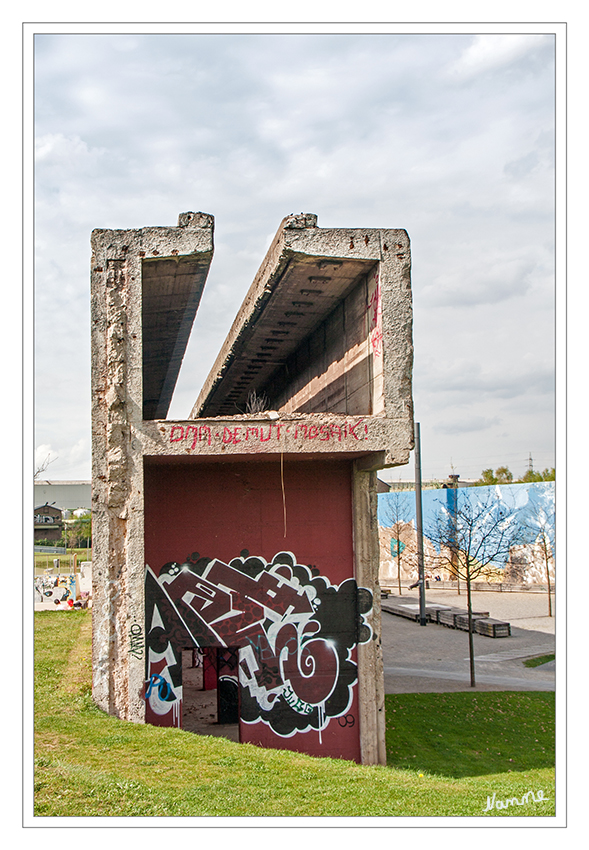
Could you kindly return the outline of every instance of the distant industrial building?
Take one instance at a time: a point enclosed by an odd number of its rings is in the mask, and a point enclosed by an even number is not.
[[[62,481],[54,480],[36,480],[34,484],[34,506],[46,505],[54,506],[62,511],[67,510],[71,511],[79,509],[91,510],[91,481],[87,480]]]

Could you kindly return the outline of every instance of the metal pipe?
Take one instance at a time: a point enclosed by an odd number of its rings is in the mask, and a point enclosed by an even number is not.
[[[421,470],[420,431],[420,424],[415,422],[415,486],[416,510],[417,552],[419,579],[419,596],[420,618],[420,625],[424,627],[427,623],[425,605],[425,586],[424,563],[423,540],[422,515],[422,493]]]

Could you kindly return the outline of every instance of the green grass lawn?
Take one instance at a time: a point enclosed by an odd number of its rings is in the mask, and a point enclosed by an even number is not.
[[[35,814],[40,817],[99,816],[301,817],[484,816],[554,816],[554,694],[506,692],[390,695],[386,697],[388,767],[369,767],[342,760],[321,759],[281,750],[268,750],[219,738],[121,721],[98,710],[91,701],[91,614],[85,611],[35,613]],[[485,812],[487,801],[494,793],[499,801],[543,790],[544,801]]]
[[[524,666],[531,668],[542,665],[548,662],[555,660],[555,654],[545,654],[547,655],[538,656],[534,658],[527,659],[523,661]]]

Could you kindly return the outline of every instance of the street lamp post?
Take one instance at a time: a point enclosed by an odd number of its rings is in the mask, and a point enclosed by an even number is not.
[[[420,434],[420,424],[415,422],[415,485],[416,507],[417,554],[419,579],[419,591],[420,625],[425,627],[427,623],[425,605],[425,585],[424,562],[422,516],[422,492],[421,469]]]

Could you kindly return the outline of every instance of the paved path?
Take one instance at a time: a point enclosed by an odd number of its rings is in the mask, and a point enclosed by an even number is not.
[[[492,638],[474,634],[476,690],[555,690],[555,663],[532,668],[524,667],[522,659],[555,652],[554,619],[546,616],[547,602],[544,594],[480,592],[474,595],[473,606],[476,610],[488,610],[492,618],[511,622],[513,636],[505,638]],[[424,627],[415,622],[382,611],[385,693],[434,692],[470,690],[468,633],[431,623]],[[458,596],[455,591],[434,591],[426,594],[427,601],[466,608],[465,595]],[[418,602],[418,595],[403,593],[401,600],[410,604]]]

